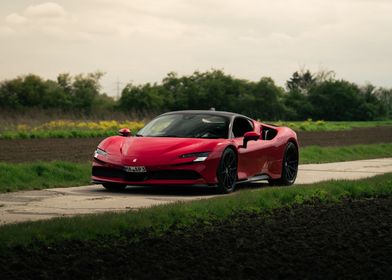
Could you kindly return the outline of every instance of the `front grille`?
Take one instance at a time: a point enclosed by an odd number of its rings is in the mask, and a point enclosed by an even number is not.
[[[144,173],[129,173],[124,170],[104,167],[94,166],[92,170],[92,175],[99,177],[116,178],[132,182],[137,182],[144,181],[149,179],[164,180],[195,180],[201,178],[200,174],[195,171],[191,170],[167,170],[151,171]]]
[[[117,178],[122,179],[126,181],[131,181],[135,182],[147,180],[148,178],[148,174],[146,173],[129,173],[123,170],[119,169],[100,167],[98,167],[94,166],[92,170],[92,175],[95,176],[100,177]]]
[[[110,168],[98,167],[94,166],[92,170],[92,176],[105,177],[124,178],[125,176],[124,171],[120,169],[114,169]]]
[[[151,179],[176,180],[193,180],[201,178],[200,174],[195,171],[191,170],[159,170],[161,171],[156,171],[151,173]]]

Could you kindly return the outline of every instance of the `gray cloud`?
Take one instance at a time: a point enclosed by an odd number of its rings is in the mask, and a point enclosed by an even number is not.
[[[124,82],[131,80],[135,82],[159,81],[168,71],[176,71],[182,74],[188,74],[197,69],[202,71],[215,67],[242,78],[256,80],[265,75],[271,76],[281,85],[297,69],[304,66],[314,71],[323,68],[335,70],[339,77],[362,83],[369,81],[378,85],[391,87],[390,73],[392,69],[392,2],[380,0],[316,0],[312,1],[298,0],[246,0],[242,1],[228,0],[167,0],[163,1],[147,0],[90,0],[78,1],[74,0],[49,2],[29,0],[20,0],[18,5],[7,3],[0,12],[0,51],[3,55],[0,59],[0,78],[11,78],[19,74],[34,72],[53,79],[59,72],[85,72],[100,69],[107,72],[104,82],[105,89],[112,94],[116,78]]]

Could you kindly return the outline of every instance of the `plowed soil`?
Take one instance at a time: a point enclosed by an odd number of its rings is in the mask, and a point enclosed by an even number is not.
[[[50,160],[59,160],[75,162],[85,162],[92,159],[92,155],[97,145],[104,138],[72,138],[70,139],[29,139],[7,140],[0,140],[0,161],[11,162],[29,162],[37,160],[47,161]],[[311,145],[326,146],[344,146],[358,144],[363,144],[386,143],[392,142],[392,126],[387,127],[359,128],[348,131],[318,132],[297,132],[301,148]]]
[[[347,201],[337,204],[327,204],[317,203],[280,209],[264,215],[250,214],[237,214],[226,220],[209,224],[201,224],[185,229],[173,228],[161,237],[151,237],[150,232],[138,233],[139,241],[133,241],[136,233],[129,233],[120,238],[107,237],[83,243],[70,241],[48,247],[36,244],[34,248],[15,248],[5,253],[0,253],[0,270],[2,279],[390,279],[392,268],[392,197],[374,199]]]
[[[392,142],[392,126],[388,126],[384,127],[362,128],[356,128],[351,130],[343,131],[336,131],[314,132],[298,132],[297,134],[301,148],[312,145],[323,146],[344,146],[362,144],[367,144],[388,143]]]

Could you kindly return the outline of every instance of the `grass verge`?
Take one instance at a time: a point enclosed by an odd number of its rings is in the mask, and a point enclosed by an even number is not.
[[[42,189],[56,187],[68,187],[88,184],[90,182],[91,164],[88,163],[84,164],[54,161],[55,162],[43,162],[25,163],[13,164],[0,162],[0,192],[7,192],[30,189]]]
[[[44,162],[22,163],[18,164],[0,162],[0,192],[8,192],[21,190],[42,189],[47,188],[79,186],[89,184],[91,171],[91,163],[76,163],[55,161],[53,162]],[[300,154],[300,164],[315,163],[322,163],[355,160],[388,157],[392,157],[392,143],[386,144],[357,145],[342,147],[324,147],[312,146],[301,149]]]
[[[376,121],[350,121],[352,122],[344,121],[323,121],[321,120],[317,121],[313,121],[310,119],[305,121],[298,121],[292,122],[286,121],[270,122],[280,126],[287,126],[296,131],[333,131],[350,130],[354,128],[368,128],[382,126],[392,126],[392,120]]]
[[[310,146],[300,149],[300,164],[318,163],[322,163],[335,162],[357,160],[369,159],[387,157],[392,157],[392,143],[386,143],[384,144],[354,145],[350,146],[334,147],[328,147]]]
[[[163,205],[124,213],[108,213],[92,215],[78,216],[70,218],[59,218],[46,221],[30,222],[19,224],[0,226],[0,247],[11,247],[17,245],[26,245],[34,243],[47,244],[69,240],[88,240],[110,236],[118,238],[130,238],[136,241],[145,236],[146,232],[151,235],[158,236],[173,227],[182,228],[198,223],[207,223],[228,218],[234,214],[244,212],[267,213],[271,210],[282,207],[289,207],[296,204],[310,203],[315,200],[327,203],[332,202],[338,202],[343,199],[357,199],[392,195],[392,173],[357,181],[332,181],[319,183],[311,185],[300,185],[287,188],[281,187],[242,190],[232,195],[217,197],[211,199]]]

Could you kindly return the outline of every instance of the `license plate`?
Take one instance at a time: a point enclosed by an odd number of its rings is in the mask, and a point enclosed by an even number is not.
[[[147,172],[145,166],[125,166],[124,169],[126,172],[133,173],[142,173]]]

